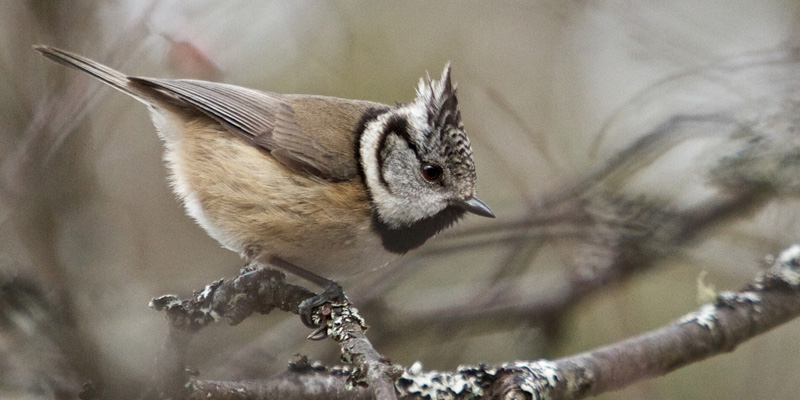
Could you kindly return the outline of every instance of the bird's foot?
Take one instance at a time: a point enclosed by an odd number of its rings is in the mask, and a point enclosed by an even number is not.
[[[348,303],[347,298],[344,293],[342,287],[334,281],[328,281],[328,283],[323,291],[319,294],[309,298],[300,303],[298,307],[298,312],[304,325],[314,330],[308,337],[312,340],[321,340],[327,337],[325,319],[330,316],[332,303]]]

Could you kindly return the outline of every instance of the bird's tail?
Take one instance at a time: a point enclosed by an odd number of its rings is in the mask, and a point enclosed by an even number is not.
[[[143,99],[143,94],[132,85],[129,79],[125,74],[99,63],[76,54],[50,46],[42,45],[37,45],[32,48],[54,61],[85,72],[94,77],[123,92],[141,100]]]

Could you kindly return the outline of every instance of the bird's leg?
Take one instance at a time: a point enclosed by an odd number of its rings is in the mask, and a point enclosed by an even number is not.
[[[273,256],[269,258],[269,263],[285,271],[315,284],[323,288],[323,291],[317,295],[304,300],[298,307],[298,312],[304,325],[312,329],[319,329],[321,324],[313,322],[312,318],[313,310],[322,305],[331,302],[340,302],[346,300],[346,297],[341,286],[336,282],[320,276],[298,266],[277,257]]]

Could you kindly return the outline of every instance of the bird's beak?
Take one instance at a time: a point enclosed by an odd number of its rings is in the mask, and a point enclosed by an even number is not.
[[[484,217],[495,218],[495,215],[491,209],[484,203],[476,197],[473,197],[468,200],[458,203],[458,205],[466,211]]]

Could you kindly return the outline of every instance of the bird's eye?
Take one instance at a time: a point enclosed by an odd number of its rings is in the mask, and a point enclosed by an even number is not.
[[[424,178],[429,181],[436,181],[441,177],[442,171],[441,167],[435,165],[429,164],[423,164],[422,169],[422,173]]]

